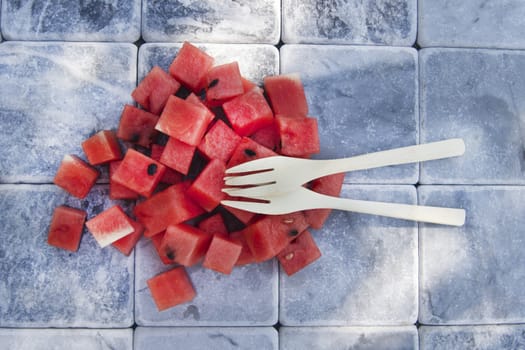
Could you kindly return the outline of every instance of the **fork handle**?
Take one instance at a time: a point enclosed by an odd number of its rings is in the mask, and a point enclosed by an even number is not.
[[[388,217],[423,222],[448,225],[457,226],[462,226],[465,221],[465,210],[461,209],[430,206],[425,206],[395,203],[380,202],[376,201],[358,200],[345,198],[333,197],[317,193],[310,199],[315,208],[329,208]]]
[[[327,175],[352,171],[376,168],[380,167],[412,163],[464,155],[465,147],[464,141],[460,138],[454,138],[441,141],[415,145],[371,153],[341,159],[319,160],[317,166],[312,170],[316,173],[310,177],[315,178]]]

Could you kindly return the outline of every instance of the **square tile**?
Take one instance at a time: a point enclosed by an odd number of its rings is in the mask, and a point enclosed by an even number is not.
[[[321,230],[311,232],[322,254],[321,258],[301,271],[291,276],[280,273],[280,323],[287,326],[344,326],[367,325],[407,325],[414,324],[417,318],[418,293],[417,236],[417,224],[413,222],[369,215],[338,211],[334,211]],[[341,196],[349,198],[416,204],[416,189],[412,186],[344,185]]]
[[[177,344],[177,348],[188,350],[212,349],[217,350],[251,349],[264,350],[278,350],[278,335],[276,330],[271,327],[203,327],[195,328],[181,327],[173,328],[165,327],[159,328],[139,327],[135,330],[134,349],[139,350],[168,348],[173,347],[173,344]]]
[[[317,118],[319,126],[321,153],[314,157],[325,159],[346,157],[398,147],[413,145],[419,143],[418,82],[418,67],[417,50],[410,48],[294,45],[284,45],[281,49],[281,73],[298,72],[304,85],[310,115]],[[409,164],[347,173],[345,182],[362,183],[414,184],[418,181],[419,171],[417,164]]]
[[[327,1],[323,0],[282,0],[283,12],[282,39],[285,43],[345,44],[356,44],[406,46],[412,46],[416,39],[417,21],[417,0],[374,1],[368,0]]]
[[[40,0],[32,1],[2,0],[2,28],[3,36],[9,40],[39,40],[76,41],[105,41],[134,42],[139,39],[141,21],[140,12],[141,0],[91,1],[46,1]]]
[[[403,326],[399,327],[280,327],[279,334],[280,350],[301,350],[305,349],[318,350],[342,350],[353,349],[357,350],[374,349],[404,350],[413,349],[418,349],[418,335],[416,326]]]
[[[0,279],[0,327],[82,327],[107,328],[130,327],[133,323],[133,299],[134,259],[133,255],[126,257],[113,247],[101,249],[91,234],[85,228],[78,252],[65,251],[47,244],[48,230],[53,210],[58,204],[86,210],[88,219],[115,204],[120,204],[127,208],[124,202],[116,202],[108,200],[108,186],[97,185],[85,199],[81,200],[73,198],[54,185],[0,185],[0,275],[4,277]]]
[[[421,143],[430,142],[452,137],[462,137],[467,147],[464,156],[454,158],[422,163],[420,182],[426,184],[525,184],[525,114],[521,111],[525,110],[525,51],[484,50],[476,49],[425,49],[420,51],[421,123]]]
[[[440,46],[449,47],[475,47],[525,49],[525,38],[523,34],[523,19],[525,15],[525,3],[521,1],[502,1],[468,0],[456,2],[428,0],[419,0],[418,37],[418,44],[422,47]]]
[[[28,182],[33,183],[51,183],[64,154],[75,154],[84,158],[81,142],[102,129],[116,129],[125,103],[131,103],[131,92],[136,85],[136,66],[137,48],[130,44],[40,42],[8,42],[0,44],[0,97],[0,147],[3,151],[0,155],[0,183]]]
[[[104,350],[108,349],[121,350],[128,350],[133,348],[133,329],[0,329],[0,350],[23,350],[42,349],[65,350],[75,349],[76,350]]]
[[[429,349],[436,350],[465,349],[475,348],[481,350],[490,350],[494,349],[505,350],[525,348],[525,325],[500,325],[478,326],[424,326],[419,329],[420,339],[420,349],[425,350]]]
[[[457,227],[427,224],[420,224],[420,310],[419,321],[423,324],[439,325],[515,323],[525,323],[525,253],[523,249],[523,243],[525,235],[525,201],[525,187],[513,186],[420,186],[418,190],[419,202],[424,205],[434,205],[465,208],[466,212],[465,226]]]
[[[166,2],[150,0],[144,0],[142,10],[142,37],[148,42],[180,42],[184,41],[218,43],[260,43],[275,44],[279,43],[281,16],[281,4],[279,0],[269,0],[251,1],[247,0],[231,1],[214,1],[210,0],[198,1],[186,1]]]

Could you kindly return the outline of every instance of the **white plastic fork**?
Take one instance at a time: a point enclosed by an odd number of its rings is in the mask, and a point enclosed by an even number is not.
[[[327,175],[351,171],[440,159],[462,155],[465,151],[465,145],[462,139],[455,138],[446,140],[376,152],[342,159],[324,160],[316,160],[279,156],[263,158],[241,164],[230,168],[226,171],[224,192],[231,196],[253,198],[277,195],[292,191],[309,181]]]
[[[288,193],[258,197],[257,199],[267,201],[265,202],[253,202],[234,200],[222,200],[222,204],[235,208],[258,213],[271,215],[284,214],[296,211],[321,208],[329,208],[382,216],[415,221],[456,226],[462,226],[465,221],[465,210],[461,209],[440,207],[412,205],[406,204],[359,200],[327,196],[310,190],[304,187],[300,186]]]

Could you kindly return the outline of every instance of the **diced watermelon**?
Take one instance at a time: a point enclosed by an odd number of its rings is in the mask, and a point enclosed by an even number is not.
[[[187,175],[189,171],[194,155],[196,147],[185,143],[175,138],[170,137],[162,153],[160,158],[160,162],[173,169],[185,175]]]
[[[194,227],[187,224],[169,225],[163,237],[160,249],[161,253],[166,255],[172,262],[187,266],[192,266],[199,262],[204,256],[209,246],[212,237],[213,236]]]
[[[262,128],[272,125],[273,121],[273,113],[262,93],[258,89],[254,89],[243,94],[223,104],[224,111],[236,133],[242,136],[248,136]]]
[[[98,170],[95,169],[78,157],[74,155],[65,155],[63,158],[61,163],[53,180],[54,184],[60,187],[72,195],[79,198],[85,198],[95,183],[100,174]]]
[[[160,259],[165,265],[170,265],[174,263],[169,259],[166,256],[161,250],[161,246],[165,231],[156,234],[150,237],[150,239],[155,248]]]
[[[202,101],[196,94],[192,92],[187,96],[185,100],[189,102],[197,105],[202,107],[206,107],[207,108],[205,104]]]
[[[207,108],[187,101],[175,96],[170,96],[155,128],[160,131],[183,142],[196,147],[200,142],[206,131],[208,126],[215,117]]]
[[[227,164],[227,169],[234,166],[248,161],[277,155],[275,152],[259,144],[251,139],[247,137],[243,137],[241,141],[236,148]]]
[[[82,145],[83,150],[88,160],[91,165],[97,165],[121,159],[122,155],[121,149],[114,132],[110,130],[102,130],[97,133],[83,142]]]
[[[121,116],[116,136],[122,140],[134,143],[144,147],[149,147],[156,134],[155,126],[158,120],[158,116],[149,112],[142,110],[131,105],[125,105]]]
[[[169,73],[184,85],[194,92],[198,92],[202,86],[202,82],[208,71],[213,65],[214,59],[203,51],[188,42],[184,42],[181,48],[169,68]]]
[[[235,149],[241,140],[241,137],[237,134],[221,120],[219,118],[213,125],[206,134],[197,148],[209,159],[219,159],[225,163],[229,160]]]
[[[279,261],[286,274],[290,276],[294,274],[321,257],[321,253],[312,236],[308,230],[305,230],[285,248],[277,255]]]
[[[109,197],[112,199],[137,199],[139,196],[139,194],[120,184],[115,182],[112,177],[116,170],[120,165],[122,161],[114,161],[109,164],[109,174],[110,178],[109,189]]]
[[[217,234],[213,236],[210,244],[203,261],[202,266],[209,269],[225,274],[230,274],[242,251],[242,244],[239,243],[220,234]]]
[[[224,209],[225,209],[234,216],[240,221],[245,224],[248,224],[256,215],[255,213],[227,206],[223,205]]]
[[[280,137],[274,117],[272,124],[256,131],[252,134],[250,136],[251,139],[263,146],[278,153],[280,152]]]
[[[163,176],[159,182],[172,185],[183,181],[183,174],[171,168],[167,167],[165,172]],[[151,144],[151,158],[162,163],[161,159],[162,154],[165,148],[165,147],[158,144]]]
[[[182,267],[177,267],[173,269],[162,273],[148,280],[147,283],[154,301],[159,311],[162,311],[180,304],[182,304],[190,301],[197,295],[192,285],[186,270]]]
[[[204,212],[202,208],[191,200],[185,193],[189,185],[186,181],[171,186],[155,194],[142,202],[137,204],[134,208],[134,215],[146,228],[145,236],[150,237],[166,229],[170,225],[181,223],[198,216]]]
[[[125,236],[131,234],[135,229],[131,220],[124,212],[120,206],[116,205],[100,213],[86,222],[86,226],[100,246],[101,247],[105,247]]]
[[[316,179],[312,181],[308,184],[310,189],[316,192],[332,196],[339,196],[341,191],[345,176],[344,172],[339,174],[335,174]],[[323,226],[324,223],[331,213],[331,209],[313,209],[304,211],[307,221],[312,228],[319,229]]]
[[[255,88],[259,89],[259,91],[263,92],[263,88],[262,90],[257,84],[250,80],[246,78],[241,76],[242,86],[243,84],[243,89],[244,93],[245,93],[254,89]]]
[[[241,266],[257,262],[256,261],[247,243],[242,231],[236,231],[231,233],[230,233],[229,237],[234,241],[240,244],[242,248],[241,252],[235,264],[237,266]]]
[[[198,223],[197,227],[201,230],[207,233],[214,234],[222,234],[226,235],[228,232],[223,217],[219,212],[208,217],[203,219]]]
[[[155,65],[151,70],[138,85],[135,90],[131,94],[134,100],[147,110],[158,116],[164,107],[169,96],[175,94],[180,87],[180,83],[161,68]]]
[[[283,114],[292,117],[304,117],[308,115],[308,106],[304,90],[304,87],[298,74],[294,73],[264,77],[264,88],[270,100],[272,108],[275,114]]]
[[[74,252],[78,250],[83,230],[84,222],[86,218],[86,211],[65,206],[57,206],[54,210],[48,234],[48,244],[60,248]]]
[[[301,157],[309,157],[309,156],[320,152],[320,144],[319,139],[317,119],[312,117],[296,118],[281,115],[277,115],[276,120],[281,142],[281,153],[288,156]]]
[[[144,226],[139,222],[132,220],[130,220],[134,229],[132,233],[127,235],[112,243],[113,246],[120,251],[123,255],[129,256],[131,252],[138,242],[142,236],[144,231]]]
[[[217,159],[212,159],[187,190],[187,194],[204,209],[209,212],[219,205],[221,200],[225,199],[225,193],[221,192],[224,185],[224,176],[226,168],[223,162]]]
[[[121,163],[110,179],[148,198],[153,192],[160,181],[166,169],[164,165],[132,149],[128,149]]]
[[[266,216],[254,223],[246,227],[243,233],[247,243],[256,261],[261,262],[269,259],[275,256],[308,227],[304,214],[301,212],[289,213],[291,214]]]
[[[236,96],[243,94],[244,90],[238,63],[236,62],[233,62],[224,64],[211,68],[206,75],[206,101],[212,104],[230,99]]]

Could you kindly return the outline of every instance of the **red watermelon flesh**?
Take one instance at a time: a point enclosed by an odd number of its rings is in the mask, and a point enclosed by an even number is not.
[[[223,180],[226,168],[223,162],[217,159],[212,159],[203,170],[187,190],[187,194],[204,209],[209,212],[219,205],[221,200],[225,199],[225,194],[221,191],[224,186],[224,180]]]
[[[75,252],[78,250],[83,230],[84,223],[86,218],[86,211],[65,206],[57,206],[54,211],[49,229],[47,243],[53,246]]]
[[[228,232],[223,217],[219,212],[208,217],[203,219],[198,223],[197,227],[201,230],[208,233],[213,234],[222,234],[226,235]]]
[[[63,158],[61,163],[53,180],[54,184],[60,187],[72,195],[78,198],[85,198],[95,183],[100,174],[99,171],[92,167],[77,156],[73,155],[65,155]]]
[[[166,103],[168,97],[176,93],[181,85],[180,83],[161,68],[155,65],[151,70],[138,85],[132,93],[132,98],[144,108],[154,114],[159,115]]]
[[[285,248],[277,255],[279,261],[286,274],[290,276],[301,270],[313,262],[321,257],[321,253],[312,236],[308,230],[305,230]]]
[[[244,90],[238,63],[236,62],[232,62],[230,63],[224,64],[211,68],[208,72],[206,78],[206,101],[212,105],[232,98],[239,95],[243,94]]]
[[[110,130],[102,130],[81,143],[83,150],[88,160],[91,165],[98,165],[121,159],[122,155],[119,143],[118,144],[117,138],[114,132]]]
[[[280,137],[278,129],[274,118],[271,125],[269,125],[263,128],[259,129],[249,136],[253,140],[263,146],[275,152],[280,153]]]
[[[310,189],[316,192],[332,196],[339,196],[341,191],[345,176],[345,173],[335,174],[327,176],[312,181],[307,185]],[[332,210],[330,209],[312,209],[304,211],[307,220],[309,224],[312,228],[319,229],[322,227],[329,216]]]
[[[121,238],[130,234],[135,230],[132,221],[124,212],[120,206],[116,205],[102,212],[86,222],[86,226],[100,246],[101,247],[105,247],[120,239]]]
[[[186,266],[192,266],[199,262],[204,256],[207,250],[212,237],[212,236],[194,227],[187,224],[178,224],[176,225],[172,225],[167,228],[162,241],[160,249],[163,254],[173,262]]]
[[[162,311],[180,304],[191,301],[196,295],[196,293],[192,285],[189,277],[186,271],[183,267],[177,267],[173,269],[162,273],[148,280],[147,283],[152,296],[159,311]]]
[[[162,183],[172,185],[183,181],[183,174],[169,167],[169,165],[161,161],[161,157],[165,147],[157,144],[151,144],[151,158],[162,163],[168,167],[165,172],[160,181]]]
[[[127,235],[112,243],[112,245],[124,255],[129,256],[137,243],[143,235],[144,230],[144,226],[139,222],[130,219],[130,221],[134,229],[132,233]]]
[[[282,114],[293,117],[304,117],[308,115],[308,106],[304,90],[304,87],[298,74],[294,73],[274,76],[269,76],[264,79],[264,88],[270,100],[274,114]]]
[[[242,245],[239,243],[221,234],[217,234],[213,236],[210,244],[203,261],[202,266],[209,269],[225,274],[230,274],[242,251]]]
[[[249,264],[256,262],[254,257],[250,250],[242,231],[236,231],[230,233],[229,237],[233,240],[240,244],[242,248],[241,252],[235,264],[237,266],[241,266]]]
[[[229,160],[235,149],[241,140],[241,137],[236,133],[221,120],[219,118],[213,125],[205,135],[198,147],[199,151],[209,159],[218,159],[225,163]]]
[[[125,105],[120,120],[116,136],[122,140],[134,143],[144,147],[149,147],[156,133],[155,126],[158,120],[158,116],[130,105]]]
[[[161,250],[161,246],[165,231],[160,232],[154,235],[149,238],[154,246],[158,255],[160,259],[165,265],[170,265],[174,263],[169,259],[166,256]]]
[[[196,148],[195,146],[189,145],[175,138],[170,137],[162,153],[160,158],[160,162],[173,169],[185,175],[187,175],[189,171],[191,163],[193,159]]]
[[[295,118],[282,115],[277,115],[276,120],[281,142],[281,147],[280,151],[284,155],[296,157],[307,157],[320,152],[320,146],[318,130],[317,119],[309,117],[301,118]]]
[[[113,175],[120,165],[122,161],[114,161],[109,164],[109,172],[110,180],[109,187],[110,191],[109,196],[112,199],[137,199],[139,196],[139,194],[120,184],[111,179]]]
[[[203,51],[188,42],[184,42],[176,57],[174,59],[169,68],[169,73],[185,86],[194,92],[198,92],[200,89],[203,81],[208,71],[213,65],[214,59]]]
[[[259,144],[253,140],[247,137],[243,137],[241,141],[236,148],[227,164],[227,169],[234,166],[248,161],[266,157],[274,156],[278,154],[277,153]]]

